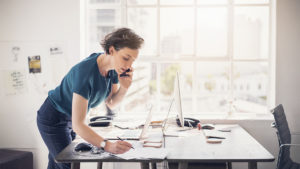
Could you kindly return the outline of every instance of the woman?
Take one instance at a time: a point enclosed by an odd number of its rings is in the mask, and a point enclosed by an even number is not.
[[[133,70],[131,67],[134,61],[137,59],[139,50],[144,41],[141,37],[137,35],[131,30],[127,28],[121,28],[105,36],[101,45],[106,53],[93,54],[76,65],[71,69],[63,79],[60,85],[56,88],[48,92],[48,97],[38,111],[37,120],[38,129],[49,151],[48,159],[49,157],[48,169],[60,168],[63,169],[70,168],[70,164],[55,163],[54,159],[57,154],[73,141],[77,133],[85,140],[95,146],[104,148],[105,151],[118,154],[126,152],[131,148],[131,144],[125,141],[119,141],[113,142],[107,141],[84,123],[86,115],[89,109],[98,105],[105,100],[106,105],[111,109],[117,106],[121,101],[125,95],[132,81]]]

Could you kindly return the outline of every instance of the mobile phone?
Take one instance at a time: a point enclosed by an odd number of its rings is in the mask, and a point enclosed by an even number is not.
[[[128,69],[124,72],[121,74],[120,73],[120,77],[129,76],[127,73],[128,72],[130,72],[130,68]]]

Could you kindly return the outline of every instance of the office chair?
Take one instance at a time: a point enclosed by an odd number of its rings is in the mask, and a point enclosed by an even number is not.
[[[286,117],[284,111],[283,106],[280,104],[272,110],[271,111],[274,117],[275,121],[275,122],[272,123],[272,127],[277,129],[277,131],[276,132],[279,144],[279,152],[277,164],[277,169],[300,169],[300,164],[293,161],[290,156],[290,147],[293,146],[300,146],[300,144],[291,144],[291,135]]]

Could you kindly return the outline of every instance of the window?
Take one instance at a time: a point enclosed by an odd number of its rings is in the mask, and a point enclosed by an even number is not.
[[[176,71],[180,71],[181,79],[183,111],[195,114],[204,113],[266,113],[274,100],[272,96],[274,85],[272,81],[273,74],[272,63],[274,59],[272,50],[273,14],[273,0],[267,0],[90,0],[86,5],[86,56],[93,52],[103,51],[99,43],[107,33],[118,27],[127,27],[131,28],[145,39],[145,44],[140,53],[139,59],[134,64],[135,70],[133,83],[121,107],[124,111],[133,113],[143,111],[149,101],[155,102],[157,112],[166,112],[173,97],[174,80]]]

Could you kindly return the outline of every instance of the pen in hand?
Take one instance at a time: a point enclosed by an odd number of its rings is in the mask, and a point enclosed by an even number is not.
[[[124,141],[122,138],[118,137],[117,137],[119,140]],[[133,148],[135,147],[131,146],[132,149],[135,149]]]

